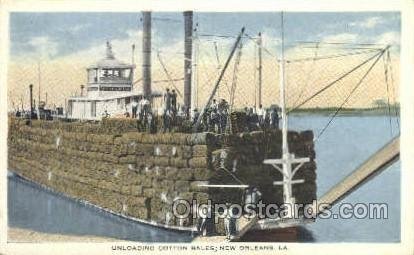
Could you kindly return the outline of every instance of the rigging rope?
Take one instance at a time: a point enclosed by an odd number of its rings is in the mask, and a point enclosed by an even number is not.
[[[308,98],[298,105],[289,110],[287,113],[289,113],[297,109],[305,104],[317,96],[343,79],[353,72],[369,62],[376,57],[383,54],[383,51],[380,52],[370,57],[366,60],[364,61],[360,64],[356,66],[335,80],[331,82],[318,91]]]
[[[214,71],[214,75],[212,74],[213,75],[208,75],[207,81],[205,81],[203,85],[207,84],[208,85],[216,78],[216,74]],[[200,57],[201,61],[201,64],[205,67],[204,70],[208,70],[207,67],[207,65],[203,58]],[[202,55],[201,53],[205,51],[201,49],[203,48],[201,47],[200,46],[199,51],[200,52],[199,56],[203,56]],[[200,40],[200,44],[201,46],[201,42]],[[209,53],[205,54],[208,55],[208,54]]]
[[[249,35],[246,32],[245,36],[246,34],[247,38],[251,40],[251,41],[255,43],[255,45],[259,45],[258,44],[257,40],[253,37]],[[269,51],[265,46],[264,48],[262,44],[261,48],[272,57],[276,58],[276,56]]]
[[[235,60],[233,71],[233,77],[231,91],[230,97],[230,101],[229,110],[227,116],[227,123],[229,123],[225,131],[231,133],[233,132],[232,126],[232,122],[230,116],[233,110],[234,101],[234,97],[236,88],[237,78],[238,66],[240,62],[242,51],[242,49],[243,45],[241,41],[240,42],[238,49],[238,53],[237,56]]]
[[[214,47],[215,53],[217,64],[217,68],[218,72],[220,72],[221,66],[221,62],[219,56],[218,50],[217,43],[218,42],[214,41]],[[223,82],[226,86],[228,94],[230,95],[231,93],[230,89],[228,85],[227,79],[224,76],[223,78]],[[218,97],[220,97],[220,90],[218,90]]]
[[[305,86],[303,86],[300,92],[298,97],[293,104],[294,105],[296,105],[302,98],[303,94],[308,86],[309,84],[310,76],[313,72],[315,69],[315,61],[318,55],[319,43],[317,43],[316,46],[315,54],[314,55],[314,59],[312,63],[312,68],[310,73],[309,71],[307,77],[305,81]]]
[[[390,132],[391,138],[393,134],[392,127],[391,111],[390,104],[389,88],[388,73],[388,64],[386,60],[386,56],[385,54],[381,57],[383,57],[384,70],[384,74],[385,82],[387,93],[387,103],[388,113],[390,129]]]
[[[289,63],[302,62],[308,61],[312,60],[313,61],[330,59],[344,57],[356,55],[360,55],[379,51],[383,49],[369,49],[369,50],[347,53],[332,55],[317,57],[319,58],[312,57],[300,59],[296,59],[288,60]]]
[[[257,88],[256,84],[257,80],[257,71],[258,67],[257,66],[257,52],[258,54],[257,46],[258,45],[254,44],[254,61],[253,59],[254,65],[254,70],[253,77],[254,83],[253,81],[254,87],[254,105],[256,109],[257,107]]]
[[[362,83],[363,81],[368,75],[376,64],[381,58],[387,49],[387,48],[383,50],[378,54],[377,53],[377,57],[373,63],[369,68],[367,71],[359,81],[354,87],[342,104],[340,106],[335,112],[329,121],[318,135],[314,142],[316,142],[326,130],[333,121],[339,112],[348,101],[352,95],[358,88]]]
[[[244,183],[229,170],[223,166],[222,166],[219,168],[225,171],[234,179],[235,179],[239,184],[244,185],[246,184]]]
[[[376,46],[381,47],[381,49],[388,45],[383,44],[369,43],[358,43],[340,42],[319,42],[320,44],[335,45],[348,45],[365,46]],[[317,42],[313,41],[298,41],[295,43],[308,44],[313,44]]]
[[[395,105],[394,108],[396,119],[396,120],[398,127],[398,131],[400,128],[399,117],[398,108],[396,103],[397,103],[395,96],[396,96],[395,87],[393,72],[391,57],[390,51],[388,49],[387,54],[387,59],[389,64],[390,74],[391,81],[391,85],[393,89],[393,101]]]
[[[182,98],[183,98],[183,97],[180,91],[176,86],[173,80],[165,66],[162,60],[159,52],[157,52],[157,57],[167,77],[167,78],[172,86],[176,89],[178,95]]]
[[[240,62],[242,54],[242,49],[243,45],[242,42],[240,42],[237,56],[235,60],[233,71],[233,76],[231,89],[230,100],[230,111],[231,113],[233,109],[235,92],[237,85],[237,81],[238,75],[237,77],[238,71],[238,69]]]

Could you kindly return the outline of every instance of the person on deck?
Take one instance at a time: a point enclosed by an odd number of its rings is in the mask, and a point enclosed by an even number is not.
[[[228,110],[229,106],[226,100],[225,99],[221,99],[221,101],[218,106],[219,120],[219,133],[224,133],[226,129],[227,124]]]
[[[272,108],[270,115],[270,127],[274,129],[278,129],[279,127],[279,119],[278,112],[276,108]]]
[[[265,122],[265,118],[266,112],[261,103],[259,106],[259,107],[256,112],[257,112],[258,119],[259,125],[262,129],[264,126]]]
[[[147,121],[147,118],[150,111],[150,103],[146,96],[144,97],[140,100],[139,105],[139,118],[145,122]]]
[[[254,108],[252,107],[248,109],[247,120],[247,126],[249,131],[253,131],[257,129],[259,123],[257,114],[254,112]]]
[[[177,114],[177,94],[175,90],[176,89],[173,89],[171,95],[171,108],[172,110],[173,116],[174,118]]]
[[[210,120],[209,131],[215,132],[219,132],[219,117],[220,117],[217,111],[217,109],[212,109],[210,117]]]
[[[106,109],[105,109],[103,113],[102,114],[102,118],[109,118],[110,114],[108,113]]]
[[[21,115],[21,113],[19,109],[18,108],[15,114],[15,117],[18,117],[18,119]]]
[[[192,124],[194,126],[196,124],[198,119],[200,115],[200,113],[199,113],[197,108],[196,107],[193,111]]]
[[[218,110],[218,105],[215,98],[214,100],[213,98],[210,108],[212,110]]]
[[[166,132],[168,131],[169,133],[171,130],[171,114],[172,116],[171,110],[168,110],[164,112],[163,117],[163,131]]]
[[[166,91],[164,95],[164,113],[166,113],[166,112],[171,110],[172,93],[170,92],[169,88],[166,88]]]
[[[131,104],[132,110],[132,118],[137,118],[137,115],[138,103],[136,99],[135,98]]]

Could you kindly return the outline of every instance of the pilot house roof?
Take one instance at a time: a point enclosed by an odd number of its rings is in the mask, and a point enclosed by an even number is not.
[[[135,68],[135,65],[129,64],[127,64],[115,58],[114,54],[112,50],[112,46],[109,41],[108,43],[107,41],[106,48],[106,57],[100,60],[95,64],[88,67],[88,69],[103,68],[107,68],[114,69],[118,68],[122,69],[131,68]]]

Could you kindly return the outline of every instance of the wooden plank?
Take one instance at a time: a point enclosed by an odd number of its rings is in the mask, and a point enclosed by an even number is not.
[[[258,218],[256,214],[256,217],[252,218],[253,219],[248,219],[244,217],[239,218],[237,221],[238,227],[238,231],[230,241],[235,241],[239,239],[249,230],[255,226],[258,221]]]
[[[316,204],[319,205],[323,203],[333,205],[337,203],[372,178],[384,170],[393,163],[399,159],[400,149],[400,137],[398,136],[375,153],[363,163],[355,170],[327,192],[319,199]],[[312,208],[315,214],[319,214],[323,212],[323,210],[318,210],[322,208]]]
[[[198,186],[198,187],[202,187],[219,188],[237,188],[244,189],[250,187],[249,185],[233,185],[217,184],[201,184],[199,185]]]
[[[400,138],[396,137],[390,142],[375,153],[355,170],[321,197],[316,204],[324,203],[333,205],[361,186],[376,175],[384,170],[399,159],[400,149]],[[238,230],[239,230],[232,240],[226,240],[226,236],[202,237],[198,237],[195,241],[213,241],[217,242],[231,241],[235,241],[239,239],[248,231],[257,227],[258,222],[258,218],[254,218],[249,220],[243,217],[237,220]],[[312,210],[318,214],[324,211],[317,211],[317,207]]]

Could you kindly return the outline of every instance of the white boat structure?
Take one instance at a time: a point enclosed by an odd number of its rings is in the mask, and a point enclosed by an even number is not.
[[[83,88],[80,96],[68,98],[67,117],[71,119],[88,120],[100,120],[104,115],[121,117],[126,112],[131,112],[131,103],[140,101],[144,96],[142,91],[134,90],[134,70],[136,67],[133,63],[127,64],[116,59],[109,41],[106,45],[106,57],[87,68],[87,78],[86,93],[83,92]],[[161,92],[152,91],[150,96],[153,100],[162,96]]]

